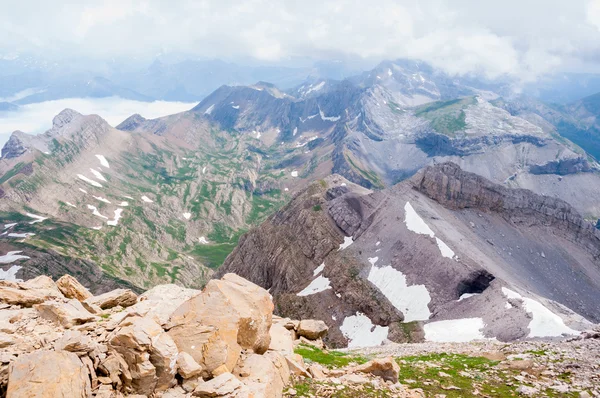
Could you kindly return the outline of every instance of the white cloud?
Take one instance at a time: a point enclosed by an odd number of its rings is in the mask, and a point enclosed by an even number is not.
[[[74,98],[49,101],[21,106],[17,111],[0,113],[0,148],[7,141],[13,131],[18,130],[35,134],[41,133],[52,127],[52,118],[66,108],[71,108],[83,114],[97,114],[103,117],[110,124],[115,126],[133,114],[138,113],[147,118],[154,118],[180,112],[191,109],[197,103],[169,102],[164,101],[142,102],[114,97],[107,98]]]
[[[506,0],[499,2],[472,0],[381,0],[363,1],[321,0],[291,1],[250,0],[242,2],[231,0],[183,0],[175,2],[162,0],[112,0],[99,3],[93,0],[84,0],[76,2],[25,0],[6,8],[0,17],[0,49],[8,53],[32,51],[48,54],[86,55],[94,57],[152,57],[158,53],[181,52],[204,56],[230,59],[248,57],[269,61],[279,61],[293,57],[307,57],[341,55],[382,58],[419,57],[451,72],[483,71],[490,76],[513,74],[527,79],[576,61],[589,62],[600,49],[600,0]]]

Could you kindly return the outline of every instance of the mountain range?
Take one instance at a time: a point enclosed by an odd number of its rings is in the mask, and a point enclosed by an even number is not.
[[[593,226],[600,216],[600,167],[595,145],[597,100],[594,96],[564,105],[550,105],[529,96],[514,97],[503,83],[448,75],[421,62],[385,61],[372,70],[341,80],[313,76],[290,88],[262,81],[249,85],[222,85],[188,111],[156,119],[133,115],[114,128],[97,115],[83,115],[68,108],[54,118],[51,130],[37,136],[15,131],[2,150],[0,162],[0,212],[3,277],[27,279],[44,273],[56,277],[71,273],[97,293],[122,285],[139,290],[170,282],[199,289],[212,277],[232,270],[272,292],[280,315],[321,318],[332,328],[329,337],[334,345],[358,345],[365,341],[441,339],[446,325],[476,331],[464,338],[496,338],[500,340],[568,334],[600,319],[594,300],[600,293],[598,269],[599,233]],[[265,70],[279,81],[290,73]],[[166,92],[155,75],[157,92]],[[155,64],[156,74],[166,69]]]

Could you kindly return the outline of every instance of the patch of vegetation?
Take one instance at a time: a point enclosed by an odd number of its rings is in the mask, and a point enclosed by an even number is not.
[[[472,357],[468,355],[437,353],[425,355],[405,357],[397,359],[400,369],[399,383],[405,384],[412,388],[422,388],[426,396],[434,396],[438,394],[443,394],[449,398],[474,397],[478,396],[517,397],[516,385],[508,385],[506,381],[510,381],[517,372],[512,370],[502,370],[495,367],[499,362],[480,357]],[[479,391],[479,395],[474,394],[475,389]]]
[[[232,252],[236,245],[235,243],[223,243],[219,244],[195,244],[193,248],[190,252],[191,255],[195,257],[206,266],[213,269],[216,269],[221,266],[229,254]]]
[[[313,206],[313,211],[320,211],[322,210],[322,206],[320,204],[316,204],[318,205]]]
[[[186,227],[184,223],[178,220],[170,220],[168,225],[165,227],[165,231],[170,235],[177,241],[184,242],[186,238]]]
[[[419,107],[415,110],[415,116],[421,117],[430,121],[432,128],[437,132],[452,137],[456,136],[457,132],[466,130],[466,115],[464,111],[466,107],[475,103],[475,99],[472,97],[461,99],[456,99],[448,101],[439,101]]]
[[[356,164],[353,160],[350,155],[345,153],[345,157],[351,166],[360,173],[363,177],[369,181],[377,188],[383,188],[384,184],[376,173],[369,171],[363,169]]]
[[[324,351],[315,347],[303,344],[301,344],[295,348],[294,352],[302,356],[307,363],[314,362],[321,364],[329,368],[337,368],[346,366],[351,363],[363,364],[367,362],[367,358],[333,350],[329,351]]]
[[[21,162],[19,162],[10,170],[1,177],[0,178],[0,184],[1,184],[5,182],[14,176],[19,173],[24,164]]]

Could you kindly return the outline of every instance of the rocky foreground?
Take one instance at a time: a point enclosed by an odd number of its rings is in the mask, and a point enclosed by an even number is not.
[[[234,274],[225,274],[221,280],[211,280],[202,291],[161,284],[139,296],[125,288],[94,296],[73,277],[66,275],[55,282],[44,276],[24,282],[0,281],[0,396],[9,398],[26,397],[156,397],[171,398],[194,397],[368,397],[559,396],[589,397],[600,396],[600,332],[590,332],[570,342],[553,343],[535,342],[504,344],[499,343],[391,345],[351,352],[327,351],[322,340],[329,328],[321,321],[309,320],[296,321],[273,316],[273,300],[267,291]]]

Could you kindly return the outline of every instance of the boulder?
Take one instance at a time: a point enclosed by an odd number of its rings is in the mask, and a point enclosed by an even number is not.
[[[161,325],[165,325],[174,311],[187,300],[201,292],[199,290],[184,288],[174,284],[157,285],[139,296],[137,303],[129,308],[129,312],[134,311],[138,314],[152,319]]]
[[[82,334],[81,332],[72,330],[67,330],[64,334],[59,340],[55,342],[55,350],[58,351],[63,350],[80,354],[84,354],[88,353],[92,351],[96,348],[96,343],[92,340],[90,336]]]
[[[323,321],[319,320],[301,320],[298,326],[297,331],[298,335],[306,338],[312,340],[316,340],[322,337],[326,334],[328,330],[328,326]]]
[[[41,276],[29,281],[19,283],[7,281],[0,281],[0,302],[23,307],[32,307],[33,305],[42,303],[47,300],[60,299],[65,298],[55,285],[51,278]]]
[[[69,275],[64,275],[56,281],[56,285],[61,292],[64,296],[70,299],[76,299],[80,301],[83,301],[94,296],[78,281],[73,277]]]
[[[288,355],[293,353],[294,346],[293,331],[287,329],[283,324],[279,323],[274,323],[271,327],[269,332],[271,340],[270,341],[269,350],[280,352],[284,355]]]
[[[164,332],[160,325],[148,318],[134,317],[128,317],[108,337],[108,347],[122,356],[127,364],[131,377],[131,386],[132,392],[148,395],[155,391],[163,391],[175,385],[176,364],[178,351],[175,343],[168,334]]]
[[[103,309],[109,309],[118,306],[124,307],[128,307],[136,304],[137,300],[137,295],[128,289],[115,289],[115,290],[102,294],[98,296],[91,297],[85,300],[87,304],[95,305]]]
[[[311,378],[311,374],[306,370],[302,356],[295,354],[291,355],[285,356],[285,358],[291,374],[304,377]]]
[[[90,380],[87,368],[80,360],[76,354],[65,351],[37,351],[21,355],[9,365],[9,378],[6,398],[19,398],[23,397],[34,398],[51,398],[56,397],[87,398],[91,396]]]
[[[227,364],[229,358],[235,355],[235,360],[233,364],[229,363],[228,372],[232,369],[236,362],[240,352],[239,348],[229,346],[222,338],[217,328],[210,326],[205,326],[197,322],[192,323],[185,323],[171,328],[168,332],[180,352],[185,352],[191,355],[195,362],[199,364],[202,368],[202,373],[203,377],[210,377],[215,369]]]
[[[47,301],[43,303],[37,304],[34,307],[39,313],[42,318],[55,322],[66,328],[70,328],[76,325],[80,325],[89,322],[93,321],[97,318],[87,311],[78,300],[72,299],[66,302],[54,301]]]
[[[120,389],[122,385],[131,385],[132,377],[127,364],[121,355],[113,352],[100,362],[98,369],[99,375],[103,375],[109,379],[109,384],[114,384]],[[102,382],[101,378],[98,379]]]
[[[227,274],[220,280],[213,280],[209,281],[202,293],[193,297],[185,302],[175,311],[166,327],[172,329],[177,326],[196,324],[215,327],[221,339],[227,346],[227,359],[225,363],[228,369],[233,369],[242,349],[248,349],[260,354],[264,353],[269,347],[270,341],[269,331],[272,321],[273,304],[270,294],[264,289],[234,274]],[[197,356],[189,352],[199,364]]]
[[[202,367],[194,360],[192,356],[185,352],[179,352],[177,359],[177,363],[178,371],[179,375],[184,379],[188,379],[199,375],[202,371]]]
[[[399,365],[396,363],[392,357],[386,357],[388,358],[375,359],[368,362],[362,365],[357,366],[353,368],[354,373],[355,372],[369,373],[382,378],[393,383],[397,383],[399,375],[400,369]]]
[[[196,388],[192,394],[194,396],[203,398],[216,397],[235,397],[243,388],[243,383],[230,373],[224,373],[206,382],[200,383]]]
[[[318,380],[327,378],[327,376],[324,371],[322,365],[321,365],[317,363],[312,363],[308,368],[308,372],[311,374],[312,378],[313,378]]]
[[[285,361],[280,354],[272,353],[272,357],[252,353],[241,357],[233,373],[245,384],[251,394],[257,397],[272,398],[278,398],[282,396],[283,389],[289,381],[289,369],[285,365]],[[279,368],[275,366],[273,359],[281,366]]]

